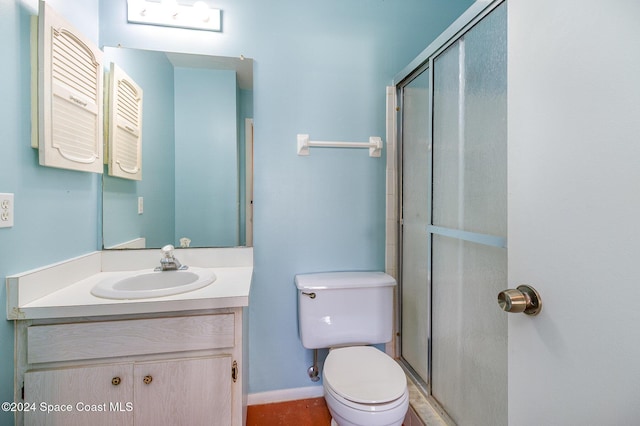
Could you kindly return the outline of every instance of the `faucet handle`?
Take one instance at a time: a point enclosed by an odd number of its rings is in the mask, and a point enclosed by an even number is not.
[[[175,248],[173,245],[169,244],[161,248],[161,252],[162,252],[164,258],[173,258],[174,256],[174,252]]]

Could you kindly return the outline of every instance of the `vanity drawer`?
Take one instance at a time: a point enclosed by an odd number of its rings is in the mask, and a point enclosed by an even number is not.
[[[27,359],[29,364],[115,357],[225,348],[231,348],[235,345],[234,334],[234,313],[163,318],[107,321],[80,323],[30,326],[27,331],[28,347]]]

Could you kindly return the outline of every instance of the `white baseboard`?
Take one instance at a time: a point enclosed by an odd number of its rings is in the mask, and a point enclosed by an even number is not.
[[[321,397],[323,396],[323,386],[311,386],[308,387],[285,389],[248,394],[247,401],[247,405],[258,405],[279,402]]]

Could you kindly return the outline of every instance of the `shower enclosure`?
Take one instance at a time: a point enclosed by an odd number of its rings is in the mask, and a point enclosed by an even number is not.
[[[468,13],[454,24],[455,31],[441,37],[425,51],[419,65],[403,75],[397,84],[399,134],[400,252],[400,352],[402,361],[427,397],[443,409],[452,421],[460,425],[507,425],[507,316],[497,307],[496,296],[507,284],[507,55],[506,1],[485,2],[472,17]]]

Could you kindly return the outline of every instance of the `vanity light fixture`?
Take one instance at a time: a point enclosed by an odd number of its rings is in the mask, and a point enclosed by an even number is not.
[[[221,9],[211,9],[204,1],[197,1],[190,4],[185,4],[179,3],[175,0],[149,1],[151,0],[127,0],[128,10],[128,22],[133,23],[184,28],[211,31],[221,31]]]

